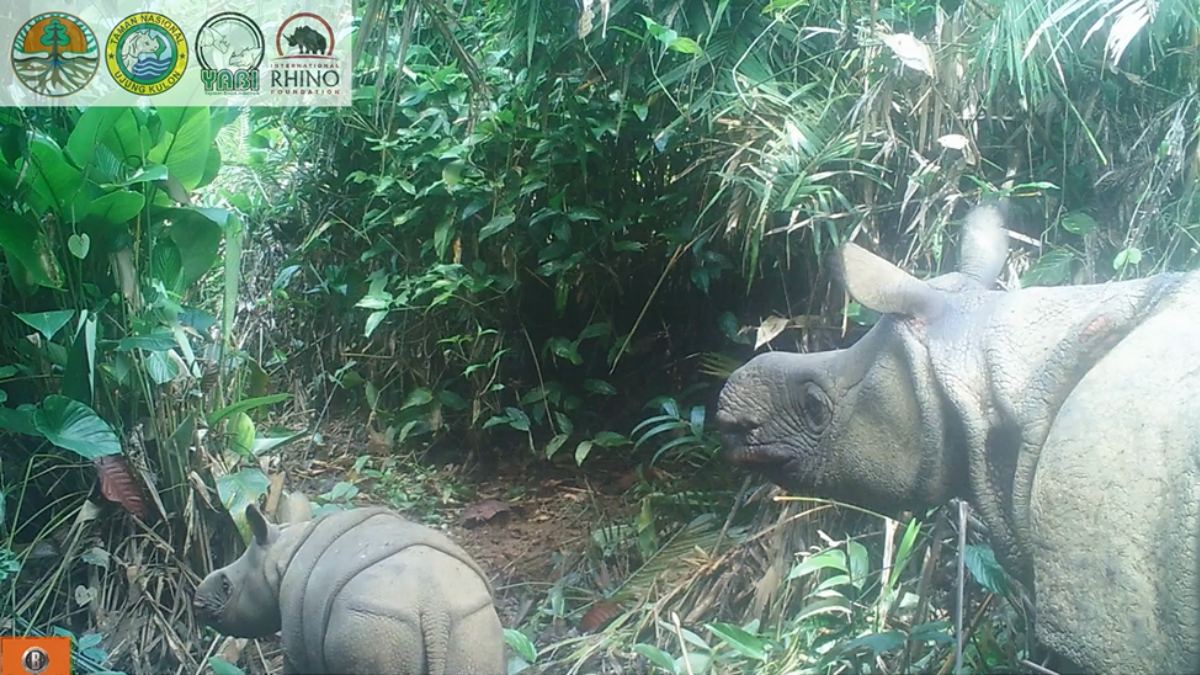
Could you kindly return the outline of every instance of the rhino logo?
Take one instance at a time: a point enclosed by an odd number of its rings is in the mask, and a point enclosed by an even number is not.
[[[289,46],[294,47],[299,46],[301,54],[325,54],[327,47],[327,42],[326,38],[313,28],[306,26],[297,27],[290,35],[284,36]]]

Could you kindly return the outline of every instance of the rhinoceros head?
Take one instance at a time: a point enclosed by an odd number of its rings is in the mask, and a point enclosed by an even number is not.
[[[252,503],[245,511],[253,536],[245,552],[231,564],[213,571],[197,586],[193,602],[198,619],[225,635],[242,638],[258,638],[270,636],[281,629],[281,619],[278,597],[279,575],[273,567],[278,556],[272,547],[278,540],[282,528],[268,522],[256,506]]]
[[[935,322],[955,322],[970,296],[980,298],[999,276],[1007,251],[1001,205],[978,206],[966,219],[958,271],[923,281],[853,244],[844,245],[833,258],[836,275],[852,298],[882,317],[856,344],[846,349],[804,354],[770,352],[757,356],[731,374],[719,397],[717,418],[727,459],[793,491],[892,512],[940,503],[965,488],[965,457],[954,451],[956,428],[940,396],[925,346],[926,329]]]

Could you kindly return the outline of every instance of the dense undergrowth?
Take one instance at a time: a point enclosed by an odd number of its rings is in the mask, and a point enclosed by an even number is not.
[[[370,450],[356,469],[416,512],[468,497],[438,490],[450,474],[415,480],[433,459],[467,465],[503,462],[666,466],[668,479],[638,481],[627,494],[636,516],[589,532],[595,545],[570,575],[535,595],[535,609],[509,634],[516,660],[573,673],[636,667],[669,672],[996,672],[1040,655],[1026,641],[1023,602],[997,571],[984,537],[956,513],[933,511],[905,524],[809,502],[774,503],[722,467],[708,414],[723,376],[759,349],[820,349],[852,341],[865,318],[830,283],[823,253],[851,238],[924,275],[951,265],[957,218],[984,195],[1016,197],[1008,285],[1080,283],[1196,266],[1197,212],[1196,13],[1182,2],[1160,3],[1144,26],[1136,13],[1103,19],[1090,4],[989,3],[617,2],[549,3],[528,0],[455,3],[375,1],[361,5],[355,99],[348,110],[42,109],[0,112],[0,247],[4,252],[0,425],[7,433],[0,472],[0,616],[18,617],[12,629],[86,632],[87,664],[136,672],[195,671],[203,659],[188,604],[195,580],[238,548],[224,520],[278,486],[278,465],[320,457],[329,420],[359,419]],[[344,479],[323,495],[329,504],[350,502],[359,488]],[[575,584],[606,564],[624,572],[602,584]],[[595,609],[606,630],[577,630]]]

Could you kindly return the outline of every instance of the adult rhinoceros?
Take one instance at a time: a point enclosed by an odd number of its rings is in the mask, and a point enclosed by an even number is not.
[[[728,459],[759,471],[776,484],[798,492],[892,512],[929,507],[961,495],[980,512],[1002,565],[1030,588],[1036,610],[1036,635],[1042,643],[1089,672],[1115,674],[1200,673],[1200,288],[1200,275],[1166,274],[1124,282],[1004,291],[993,289],[1008,252],[1001,205],[974,208],[966,220],[958,270],[923,281],[851,243],[836,251],[835,268],[849,296],[882,316],[851,348],[817,353],[764,353],[732,373],[721,393],[717,415]]]

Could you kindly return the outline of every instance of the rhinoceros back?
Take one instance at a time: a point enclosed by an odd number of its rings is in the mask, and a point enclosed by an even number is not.
[[[1200,672],[1200,351],[1200,277],[1192,275],[1177,296],[1104,356],[1075,387],[1056,417],[1039,457],[1030,503],[1039,638],[1089,672],[1123,674]]]
[[[283,644],[288,665],[303,673],[366,672],[381,668],[404,675],[422,675],[444,669],[447,657],[452,665],[462,658],[446,651],[471,651],[452,631],[461,623],[485,630],[475,643],[484,663],[503,662],[493,654],[502,649],[503,633],[492,603],[491,588],[483,571],[465,552],[444,535],[383,508],[363,508],[334,513],[318,519],[304,535],[288,565],[280,587]],[[490,666],[475,673],[494,673]]]

